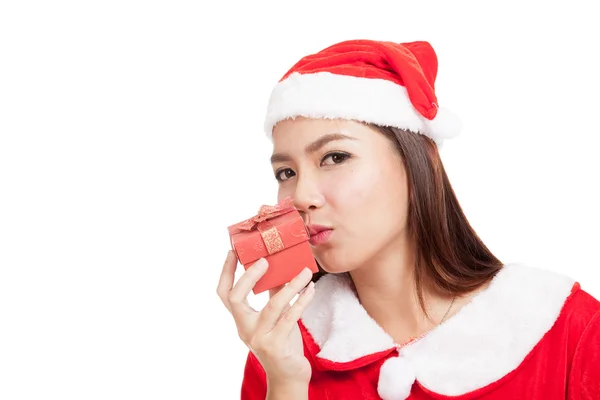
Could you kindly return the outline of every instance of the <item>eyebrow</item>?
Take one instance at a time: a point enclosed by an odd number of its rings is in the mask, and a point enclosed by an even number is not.
[[[334,141],[343,140],[357,140],[356,138],[340,133],[330,133],[322,136],[313,142],[306,146],[304,151],[307,155],[315,152],[319,150],[323,147],[330,142]],[[284,162],[291,161],[291,156],[286,153],[276,153],[271,156],[271,164],[279,162]]]

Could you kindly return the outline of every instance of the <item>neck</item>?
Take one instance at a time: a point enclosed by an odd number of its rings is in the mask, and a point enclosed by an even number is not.
[[[422,335],[437,325],[448,308],[451,300],[435,294],[433,290],[428,290],[424,287],[423,294],[426,307],[429,312],[431,319],[421,309],[415,287],[415,279],[414,274],[415,260],[414,253],[406,240],[391,244],[389,249],[380,253],[375,259],[369,261],[368,266],[356,269],[350,272],[360,302],[370,316],[398,343],[404,343],[412,338]]]

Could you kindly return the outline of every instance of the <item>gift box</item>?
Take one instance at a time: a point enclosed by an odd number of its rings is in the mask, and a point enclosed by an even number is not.
[[[309,234],[300,214],[293,205],[292,198],[287,198],[275,206],[263,205],[255,216],[239,223],[228,227],[232,248],[240,263],[247,269],[260,258],[265,258],[269,265],[267,271],[254,287],[253,292],[258,294],[270,289],[289,282],[306,267],[317,273],[318,268],[309,244]]]

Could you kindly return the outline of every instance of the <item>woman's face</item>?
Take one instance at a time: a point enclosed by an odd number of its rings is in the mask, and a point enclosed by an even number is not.
[[[313,119],[298,117],[279,122],[274,128],[273,135],[274,150],[272,160],[272,167],[279,184],[278,200],[292,196],[298,209],[311,230],[311,245],[316,259],[324,270],[333,273],[350,271],[366,264],[402,243],[408,207],[408,188],[405,170],[401,159],[393,144],[381,133],[361,123],[347,120]],[[329,229],[319,234],[314,234],[324,228]]]

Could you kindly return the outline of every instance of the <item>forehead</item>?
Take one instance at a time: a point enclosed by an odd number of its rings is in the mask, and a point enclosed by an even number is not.
[[[356,121],[337,119],[315,119],[303,117],[297,117],[294,119],[286,119],[276,124],[273,130],[273,143],[275,151],[282,150],[291,147],[308,144],[316,140],[325,135],[339,133],[360,140],[366,140],[373,132],[371,128],[364,124]]]

